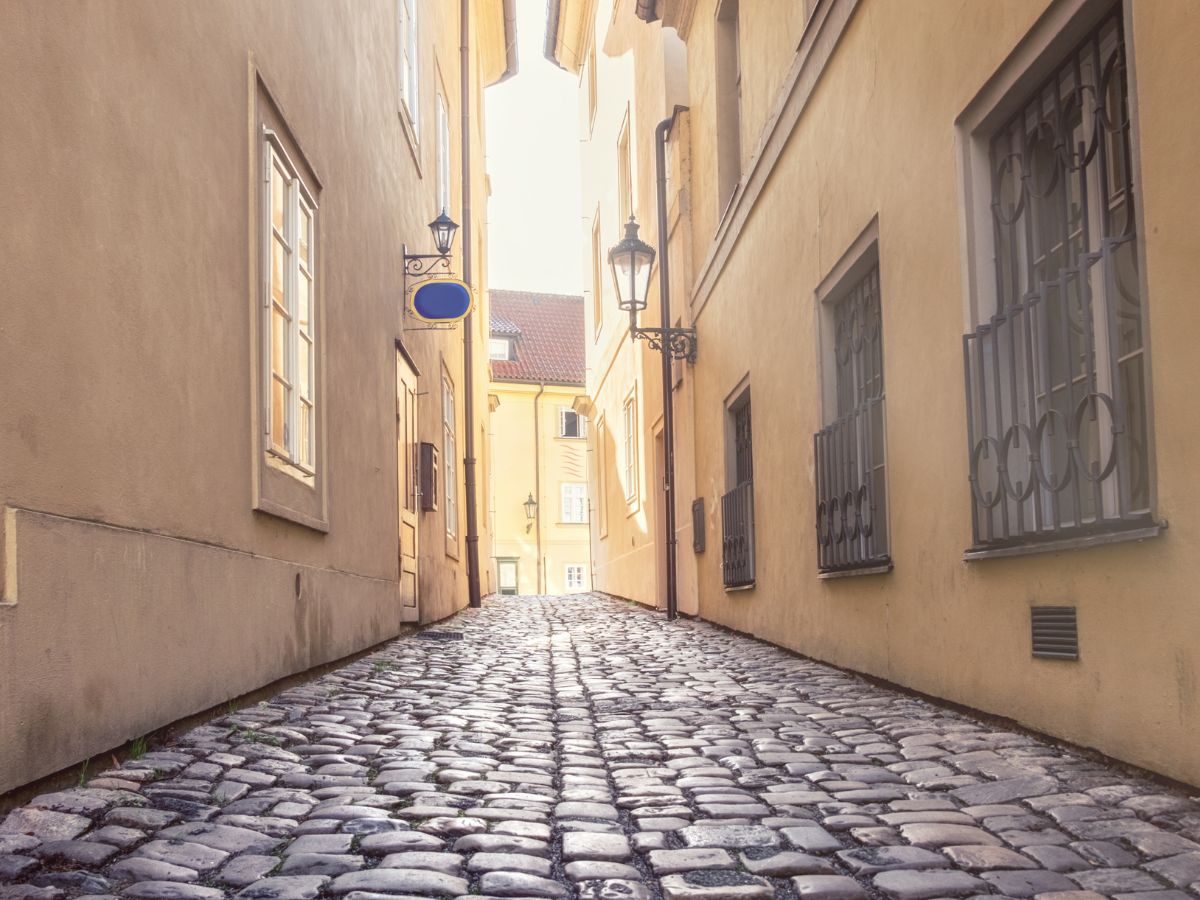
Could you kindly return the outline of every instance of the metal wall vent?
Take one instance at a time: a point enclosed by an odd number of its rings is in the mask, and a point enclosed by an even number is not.
[[[1071,606],[1036,606],[1031,608],[1032,648],[1032,657],[1067,660],[1077,660],[1079,656],[1078,636],[1076,608]]]
[[[431,630],[427,630],[416,633],[416,637],[422,639],[429,640],[448,641],[463,640],[464,636],[462,632],[441,631]]]
[[[704,501],[702,497],[694,500],[692,506],[693,551],[697,553],[703,553],[706,547]]]

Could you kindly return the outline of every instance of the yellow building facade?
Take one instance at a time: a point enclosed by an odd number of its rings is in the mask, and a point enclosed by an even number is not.
[[[584,302],[579,296],[495,290],[490,292],[490,477],[488,486],[490,525],[494,548],[491,573],[497,593],[530,595],[579,593],[592,589],[592,577],[589,538],[590,505],[588,491],[588,419],[574,408],[584,388]]]
[[[1183,1],[1004,0],[967,6],[933,0],[920,6],[876,0],[747,3],[734,0],[628,0],[611,11],[564,1],[552,13],[548,49],[561,63],[585,71],[590,57],[570,59],[572,22],[589,22],[605,67],[629,71],[616,92],[646,99],[666,116],[657,46],[679,40],[685,47],[686,85],[672,132],[667,197],[676,223],[670,241],[673,309],[698,329],[699,355],[677,392],[677,449],[679,517],[686,522],[696,500],[706,546],[679,540],[680,568],[697,567],[695,599],[700,616],[830,662],[998,715],[1184,781],[1200,784],[1200,604],[1196,603],[1200,486],[1189,452],[1200,437],[1188,397],[1198,369],[1188,343],[1200,330],[1189,284],[1200,190],[1186,172],[1200,117],[1177,93],[1199,73],[1200,11]],[[607,412],[637,381],[632,369],[610,384],[589,372],[589,400]],[[584,147],[585,179],[600,196],[621,190]],[[653,143],[643,130],[633,151],[639,171],[653,166]],[[597,572],[615,564],[626,548],[595,543]],[[636,208],[645,238],[661,252],[647,201]],[[643,37],[617,41],[640,18]],[[606,227],[601,254],[620,236]]]
[[[443,208],[463,226],[450,265],[462,274],[463,237],[470,230],[476,288],[486,287],[486,184],[482,127],[469,140],[472,205],[464,218],[462,98],[479,124],[484,87],[516,71],[511,3],[472,2],[466,92],[461,89],[459,5],[369,0],[346,7],[317,0],[209,2],[181,6],[140,0],[87,3],[20,1],[0,6],[0,111],[13,126],[0,132],[0,182],[5,185],[0,356],[0,531],[0,794],[306,669],[367,649],[414,623],[441,619],[467,604],[464,456],[467,424],[462,328],[433,332],[404,310],[404,252],[433,252],[428,224]],[[476,454],[486,448],[486,292],[473,320]],[[481,533],[482,591],[489,591],[490,536]],[[441,457],[436,481],[419,465],[425,446]]]

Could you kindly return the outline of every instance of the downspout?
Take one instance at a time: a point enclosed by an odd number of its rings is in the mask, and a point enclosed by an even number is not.
[[[465,439],[464,444],[464,473],[467,522],[466,546],[469,607],[476,608],[481,606],[474,416],[473,341],[474,315],[473,310],[465,317],[463,346]],[[462,257],[463,279],[468,285],[472,284],[473,247],[472,242],[471,198],[470,41],[470,0],[461,0],[460,19],[461,162],[462,176]]]
[[[664,451],[664,486],[666,558],[666,613],[668,621],[677,618],[677,583],[674,462],[672,359],[668,346],[664,346],[661,354]],[[665,330],[672,327],[669,298],[669,243],[666,186],[665,144],[676,116],[686,108],[677,106],[672,115],[658,124],[655,131],[656,191],[659,251],[659,284],[661,308],[660,326]]]
[[[545,383],[540,381],[538,392],[533,399],[533,422],[535,485],[534,489],[536,498],[535,513],[536,543],[537,589],[539,595],[543,594],[544,572],[544,566],[542,556],[542,496],[540,484],[540,437],[539,410],[540,400],[545,391]]]

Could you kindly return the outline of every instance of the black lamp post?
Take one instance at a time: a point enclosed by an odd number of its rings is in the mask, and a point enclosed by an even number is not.
[[[406,244],[402,247],[404,266],[405,293],[407,294],[408,278],[418,278],[428,275],[434,268],[439,266],[447,272],[450,272],[450,253],[459,227],[444,209],[428,226],[432,235],[436,252],[432,254],[419,254],[409,253]]]
[[[527,521],[527,533],[532,529],[535,519],[537,506],[537,502],[532,496],[531,492],[527,499],[522,505],[523,505]]]
[[[610,250],[609,257],[620,309],[629,313],[631,340],[644,339],[661,354],[664,456],[664,526],[666,546],[666,612],[668,620],[677,618],[677,587],[674,470],[673,399],[672,359],[682,359],[694,363],[697,351],[697,340],[695,328],[671,327],[669,296],[669,252],[665,243],[659,262],[660,328],[640,328],[637,323],[638,312],[646,308],[650,275],[656,252],[638,237],[638,225],[631,214],[623,239]],[[656,207],[659,237],[665,242],[668,232],[666,190],[665,144],[674,120],[674,114],[657,125],[655,132],[656,170]],[[685,107],[676,107],[675,114],[684,111]]]

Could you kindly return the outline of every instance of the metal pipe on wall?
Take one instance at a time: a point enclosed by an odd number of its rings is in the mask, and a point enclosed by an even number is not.
[[[481,607],[479,548],[474,421],[473,337],[474,315],[473,311],[465,317],[463,353],[464,383],[464,474],[467,521],[466,546],[469,607]],[[460,21],[461,169],[463,281],[472,285],[471,169],[470,76],[470,0],[461,0]]]
[[[541,595],[544,591],[544,566],[542,554],[542,498],[540,480],[540,422],[539,411],[541,398],[545,391],[545,382],[540,382],[538,391],[533,400],[534,475],[535,485],[534,493],[536,502],[534,509],[535,521],[536,551],[537,583],[537,593]]]

